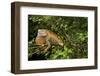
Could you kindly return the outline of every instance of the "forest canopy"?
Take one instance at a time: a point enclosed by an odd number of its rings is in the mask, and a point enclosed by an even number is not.
[[[50,16],[34,15],[28,15],[28,42],[35,41],[35,39],[37,35],[38,29],[47,29],[55,33],[59,36],[60,36],[61,39],[64,43],[64,47],[63,49],[58,46],[54,46],[54,45],[49,49],[47,54],[41,54],[35,52],[40,50],[38,48],[38,47],[33,45],[36,43],[30,44],[28,44],[28,59],[31,60],[47,60],[64,59],[74,59],[87,58],[88,56],[88,18],[86,17],[78,17],[62,16]]]

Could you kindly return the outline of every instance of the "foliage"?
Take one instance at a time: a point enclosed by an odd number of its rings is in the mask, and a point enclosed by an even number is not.
[[[62,49],[61,47],[53,45],[48,51],[49,52],[45,54],[41,54],[38,49],[37,46],[30,44],[29,43],[28,50],[28,56],[29,60],[44,60],[44,59],[46,60],[51,59],[49,60],[60,59],[72,59],[83,58],[87,58],[88,52],[87,48],[88,44],[87,46],[88,38],[88,26],[87,17],[74,17],[58,16],[41,16],[33,15],[29,15],[28,18],[28,42],[34,41],[36,37],[37,33],[37,30],[41,28],[50,30],[57,34],[61,38],[64,43],[64,48]]]

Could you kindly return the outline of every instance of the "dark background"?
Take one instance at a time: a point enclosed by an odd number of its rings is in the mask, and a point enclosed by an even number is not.
[[[28,46],[28,59],[31,60],[46,60],[63,59],[74,59],[87,58],[88,52],[88,43],[87,45],[88,39],[88,18],[86,17],[77,17],[55,16],[45,16],[33,15],[29,15],[28,18],[28,42],[34,41],[37,35],[38,28],[39,29],[46,29],[50,30],[55,33],[59,36],[60,36],[60,37],[64,43],[64,47],[62,50],[62,48],[58,46],[54,46],[54,45],[48,50],[47,54],[35,53],[40,50],[38,48],[38,47],[34,45],[35,43],[31,45],[29,43]]]

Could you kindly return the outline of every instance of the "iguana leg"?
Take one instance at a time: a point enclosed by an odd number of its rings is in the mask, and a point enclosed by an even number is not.
[[[45,54],[51,46],[50,42],[47,40],[46,39],[47,45],[48,45],[44,51]]]

